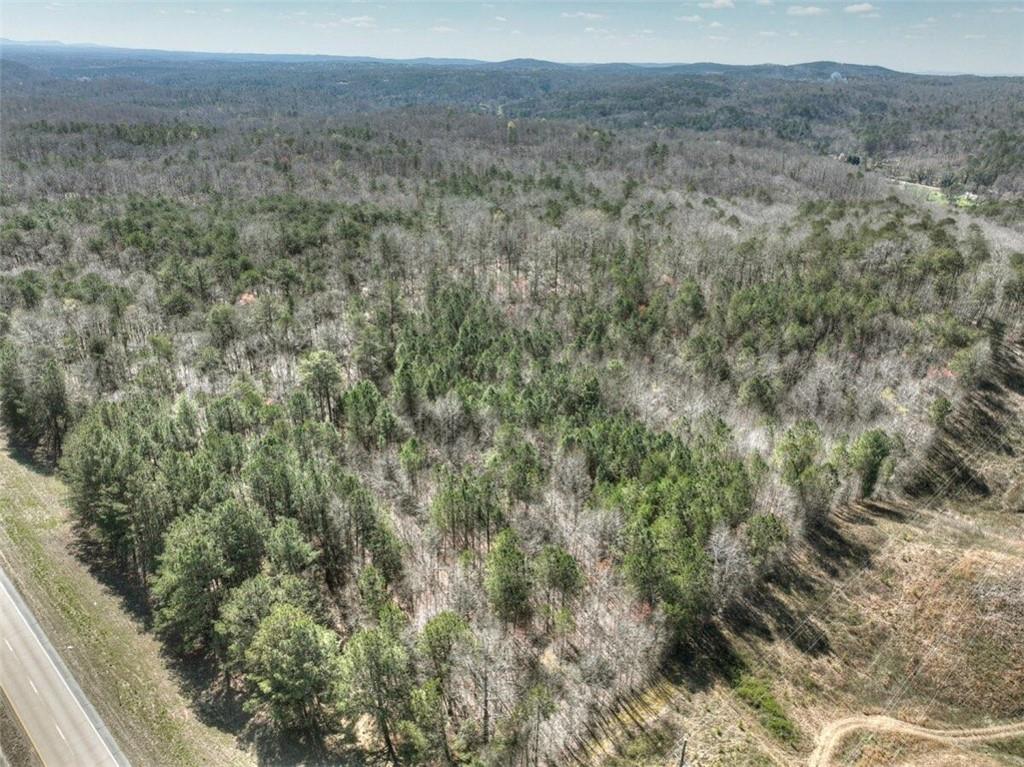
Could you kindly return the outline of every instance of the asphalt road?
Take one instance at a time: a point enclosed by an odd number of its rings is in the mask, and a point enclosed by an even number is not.
[[[8,577],[0,569],[0,683],[25,731],[46,767],[128,767],[128,762],[48,640]]]

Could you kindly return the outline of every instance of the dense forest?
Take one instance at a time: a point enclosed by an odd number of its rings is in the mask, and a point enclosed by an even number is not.
[[[210,699],[243,699],[250,727],[280,733],[340,759],[369,752],[397,764],[560,764],[596,714],[645,680],[668,656],[697,652],[705,630],[785,565],[788,549],[834,505],[900,490],[955,403],[983,378],[995,344],[1024,318],[1024,242],[1021,80],[917,77],[867,69],[831,79],[832,66],[713,73],[571,68],[526,61],[503,66],[169,58],[5,47],[0,212],[0,418],[11,442],[64,477],[87,554],[143,594],[151,627],[173,654],[212,666]],[[895,163],[920,180],[978,195],[968,206],[925,201],[886,176]]]

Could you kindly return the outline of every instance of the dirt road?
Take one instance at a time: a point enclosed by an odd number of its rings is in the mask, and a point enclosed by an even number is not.
[[[845,737],[858,730],[870,730],[881,733],[906,735],[943,743],[953,744],[969,742],[981,742],[1019,737],[1024,737],[1024,722],[1007,724],[985,728],[940,730],[928,728],[912,724],[886,716],[876,715],[872,716],[854,716],[833,721],[824,727],[818,735],[815,748],[808,762],[809,767],[830,767],[834,754]]]

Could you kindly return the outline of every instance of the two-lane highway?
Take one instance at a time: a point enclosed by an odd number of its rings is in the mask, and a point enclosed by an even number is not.
[[[0,683],[39,756],[47,767],[127,767],[128,762],[54,649],[6,574],[0,569]]]

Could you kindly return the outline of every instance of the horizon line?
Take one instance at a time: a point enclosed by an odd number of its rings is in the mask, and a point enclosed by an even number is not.
[[[617,65],[656,68],[661,67],[707,65],[742,68],[765,67],[794,67],[825,63],[847,66],[882,69],[898,74],[919,76],[968,77],[990,78],[1009,77],[1024,77],[1024,72],[1018,73],[979,74],[975,72],[926,70],[920,71],[894,69],[883,65],[824,59],[796,62],[785,64],[769,61],[751,64],[734,64],[718,61],[631,61],[627,60],[579,61],[544,59],[533,57],[515,57],[507,59],[484,59],[473,57],[451,56],[415,56],[407,58],[329,53],[263,52],[248,51],[206,50],[124,46],[90,42],[68,42],[61,40],[20,40],[0,36],[0,45],[7,43],[27,46],[101,49],[131,52],[144,52],[189,55],[270,57],[295,57],[389,63],[412,63],[428,61],[443,62],[447,61],[497,65],[518,61],[531,61],[559,66],[583,67],[613,66]]]

